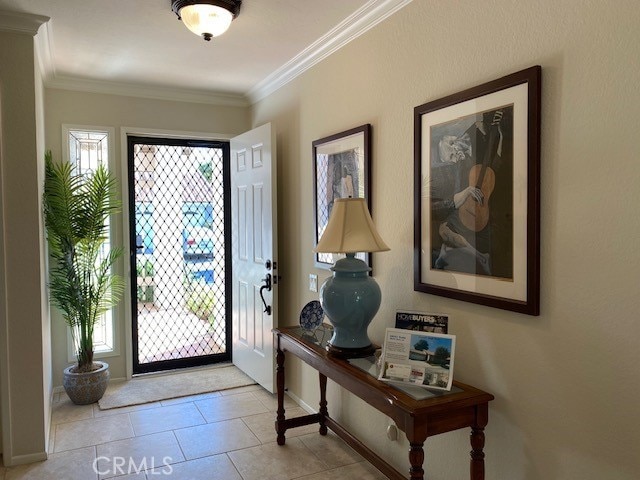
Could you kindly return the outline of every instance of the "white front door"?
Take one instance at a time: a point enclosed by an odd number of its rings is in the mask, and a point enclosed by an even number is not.
[[[231,139],[231,201],[232,237],[232,362],[270,392],[274,391],[275,367],[272,328],[277,327],[277,224],[275,134],[269,123]]]

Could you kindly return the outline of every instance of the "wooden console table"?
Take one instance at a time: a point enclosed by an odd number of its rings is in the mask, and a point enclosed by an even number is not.
[[[326,344],[331,336],[330,326],[325,325],[317,330],[314,335],[306,335],[300,327],[284,327],[274,330],[277,352],[277,395],[278,401],[277,418],[275,423],[278,445],[284,445],[286,430],[318,422],[320,435],[326,435],[328,427],[390,479],[399,480],[407,478],[372,451],[329,416],[327,407],[326,394],[327,377],[392,419],[400,430],[404,432],[410,444],[409,459],[411,480],[424,480],[424,442],[428,437],[467,427],[471,427],[470,480],[484,480],[484,428],[488,422],[488,402],[494,399],[492,395],[471,386],[454,381],[454,386],[450,392],[435,393],[423,392],[430,397],[421,399],[378,379],[367,370],[367,359],[347,360],[338,358],[326,352]],[[285,418],[284,400],[285,384],[285,352],[295,355],[319,372],[320,398],[319,413],[290,419]],[[368,361],[372,373],[375,368],[372,356]]]

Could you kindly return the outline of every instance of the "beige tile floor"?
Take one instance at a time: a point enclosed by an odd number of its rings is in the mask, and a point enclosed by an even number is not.
[[[65,394],[57,394],[53,408],[49,459],[44,462],[0,469],[0,480],[161,480],[165,478],[181,480],[327,480],[332,479],[381,480],[385,477],[331,432],[325,437],[318,435],[316,426],[302,427],[288,431],[286,446],[280,447],[275,442],[274,424],[276,405],[275,397],[256,385],[230,390],[175,399],[132,407],[101,411],[96,405],[74,406]],[[285,405],[288,415],[296,416],[306,413],[288,397]]]

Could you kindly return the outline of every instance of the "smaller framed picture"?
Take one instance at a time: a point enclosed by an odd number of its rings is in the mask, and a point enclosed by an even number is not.
[[[315,247],[321,237],[328,223],[334,201],[341,198],[364,198],[371,213],[370,186],[370,170],[371,124],[366,124],[361,126],[323,138],[312,142],[314,179],[313,183],[314,193]],[[315,267],[329,269],[335,262],[345,255],[325,253],[315,253]],[[371,253],[360,253],[355,256],[361,259],[371,267]]]

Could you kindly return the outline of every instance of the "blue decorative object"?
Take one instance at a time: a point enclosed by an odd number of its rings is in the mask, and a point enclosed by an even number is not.
[[[324,312],[320,302],[315,300],[306,304],[303,308],[300,315],[300,324],[303,329],[308,331],[312,331],[319,327],[322,323],[324,318]]]
[[[334,328],[334,333],[327,347],[330,353],[348,358],[372,355],[375,350],[367,334],[367,329],[378,310],[381,302],[381,291],[374,279],[369,276],[370,267],[361,260],[355,258],[355,252],[379,252],[390,250],[376,230],[364,198],[343,198],[335,200],[329,221],[315,251],[326,253],[344,253],[347,257],[337,261],[332,268],[333,276],[326,280],[321,288],[320,295],[321,304]]]
[[[381,290],[373,278],[368,275],[370,268],[362,260],[355,258],[353,253],[348,253],[346,258],[338,260],[331,269],[335,273],[322,286],[320,292],[321,303],[334,328],[333,336],[329,341],[329,351],[347,356],[359,356],[373,353],[374,348],[367,334],[367,329],[378,310],[381,303]]]

